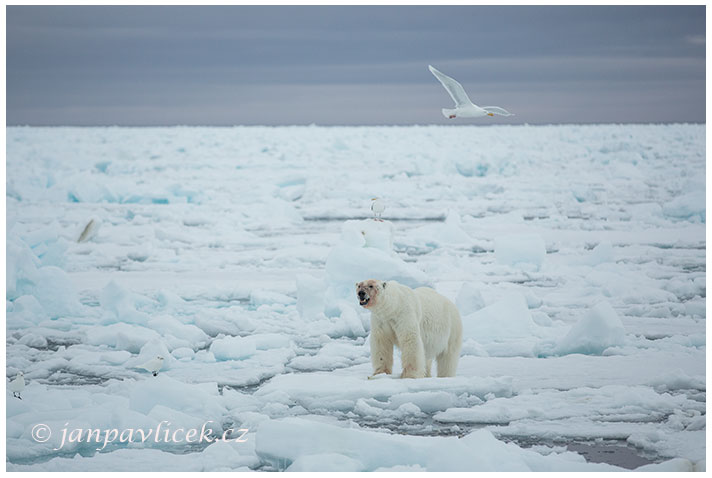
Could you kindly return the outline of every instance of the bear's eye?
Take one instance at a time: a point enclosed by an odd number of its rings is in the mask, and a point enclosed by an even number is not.
[[[371,285],[369,285],[369,288],[371,289],[374,287]]]

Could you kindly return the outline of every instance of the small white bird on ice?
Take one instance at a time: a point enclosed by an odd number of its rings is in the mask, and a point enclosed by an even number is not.
[[[10,382],[8,387],[10,391],[12,391],[14,397],[20,399],[21,399],[21,393],[25,387],[25,383],[24,376],[23,372],[18,372],[15,378]]]
[[[155,378],[161,369],[163,365],[164,358],[162,356],[158,356],[155,358],[150,360],[143,365],[139,365],[138,368],[142,368],[152,373]]]
[[[467,117],[471,118],[485,116],[494,116],[494,114],[505,116],[510,116],[514,115],[504,109],[496,106],[490,106],[480,107],[472,103],[461,84],[452,78],[442,73],[429,64],[430,71],[441,83],[455,102],[455,109],[449,109],[443,108],[442,112],[445,117],[451,119],[458,117]]]
[[[381,199],[376,197],[377,198],[372,198],[371,209],[373,211],[375,220],[382,221],[381,216],[385,209],[385,204]]]

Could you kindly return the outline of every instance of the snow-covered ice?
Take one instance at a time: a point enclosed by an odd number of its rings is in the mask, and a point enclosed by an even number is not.
[[[517,470],[522,471],[704,470],[706,443],[705,125],[566,125],[472,127],[7,128],[6,413],[7,470],[14,471],[225,471],[230,470],[351,471]],[[412,286],[429,285],[454,301],[462,314],[465,336],[457,377],[401,380],[398,353],[393,376],[370,376],[369,313],[357,305],[353,284],[369,278],[394,279]],[[377,196],[387,205],[381,221],[375,221],[369,204]],[[24,372],[22,400],[13,397],[8,382]],[[140,367],[159,356],[164,358],[157,377]],[[158,439],[176,433],[185,440]],[[138,431],[156,434],[141,441]],[[201,440],[187,439],[193,429]]]

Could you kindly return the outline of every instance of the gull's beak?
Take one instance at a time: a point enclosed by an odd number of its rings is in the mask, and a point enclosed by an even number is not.
[[[490,112],[491,113],[487,113],[488,116],[494,116],[494,114]]]

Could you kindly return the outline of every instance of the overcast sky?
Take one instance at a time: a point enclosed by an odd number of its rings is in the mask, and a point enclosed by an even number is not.
[[[314,124],[327,125],[447,124],[439,109],[454,106],[451,98],[428,70],[428,63],[460,81],[475,104],[502,106],[517,115],[507,118],[456,120],[461,124],[511,123],[705,122],[705,6],[659,7],[531,7],[323,6],[301,7],[268,6],[200,7],[78,7],[6,6],[6,33],[7,123],[38,125],[165,125]]]

